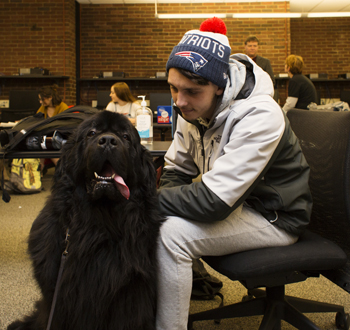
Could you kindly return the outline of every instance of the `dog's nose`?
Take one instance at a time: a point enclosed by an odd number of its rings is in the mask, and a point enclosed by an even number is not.
[[[98,144],[102,147],[108,147],[106,146],[112,147],[116,147],[117,145],[117,140],[115,136],[111,135],[102,135],[98,141]]]

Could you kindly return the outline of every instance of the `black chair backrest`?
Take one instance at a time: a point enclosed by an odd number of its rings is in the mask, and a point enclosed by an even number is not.
[[[322,274],[350,293],[350,112],[313,111],[301,110],[290,110],[287,114],[294,132],[298,138],[305,157],[310,167],[310,178],[309,182],[314,204],[309,229],[337,243],[346,253],[348,257],[347,264],[339,271],[326,272]]]
[[[111,102],[111,98],[110,95],[111,91],[109,90],[105,91],[97,91],[97,108],[101,110],[106,108],[109,102]]]
[[[340,100],[346,102],[350,105],[350,90],[342,90],[340,96]]]

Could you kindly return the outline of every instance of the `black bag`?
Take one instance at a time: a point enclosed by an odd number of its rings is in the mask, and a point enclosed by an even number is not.
[[[0,142],[5,152],[8,152],[14,150],[37,150],[46,149],[40,147],[44,137],[53,137],[55,133],[57,138],[58,134],[60,138],[66,140],[76,127],[84,120],[90,116],[98,112],[100,110],[87,106],[75,106],[64,111],[53,117],[45,118],[43,113],[39,113],[25,118],[20,121],[11,129],[2,130],[0,134]],[[60,144],[58,144],[52,149],[60,149]]]
[[[210,275],[205,268],[201,260],[196,258],[193,262],[192,271],[193,269],[193,281],[191,299],[196,300],[210,300],[215,299],[215,296],[219,296],[222,300],[220,306],[224,305],[223,304],[223,295],[219,292],[223,286],[223,283],[219,279],[214,276]]]
[[[6,153],[10,155],[11,151],[32,150],[41,150],[47,148],[46,138],[50,138],[50,142],[56,142],[56,144],[52,144],[50,149],[60,149],[69,136],[79,124],[92,115],[100,111],[98,109],[87,106],[75,106],[64,111],[53,117],[45,118],[43,113],[38,113],[32,116],[24,118],[20,121],[11,129],[1,130],[0,133],[0,143],[4,150],[3,159]],[[4,192],[2,197],[5,202],[9,202],[11,198],[5,189],[4,184],[4,174],[2,171],[1,180],[1,188]]]

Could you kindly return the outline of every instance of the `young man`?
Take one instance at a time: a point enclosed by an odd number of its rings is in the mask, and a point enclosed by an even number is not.
[[[167,218],[161,229],[158,248],[159,278],[157,312],[157,330],[186,330],[187,325],[192,283],[192,260],[205,255],[222,255],[252,249],[293,244],[308,223],[311,210],[311,198],[308,185],[308,167],[296,139],[282,110],[272,99],[273,88],[271,78],[246,55],[241,54],[230,56],[230,48],[224,23],[216,18],[213,23],[203,22],[200,30],[188,31],[172,52],[167,63],[168,81],[178,116],[177,127],[172,144],[165,157],[167,165],[162,176],[159,197],[160,208]],[[191,181],[201,173],[201,182]]]
[[[245,54],[249,56],[254,62],[270,75],[272,81],[274,86],[275,86],[275,79],[272,67],[269,59],[263,57],[258,55],[259,45],[259,41],[257,37],[255,36],[249,36],[245,41]]]

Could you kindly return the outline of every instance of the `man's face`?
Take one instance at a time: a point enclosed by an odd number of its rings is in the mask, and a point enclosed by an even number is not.
[[[194,120],[200,117],[210,120],[213,115],[216,105],[216,98],[223,93],[223,88],[220,88],[209,81],[209,85],[199,85],[189,79],[183,75],[175,68],[170,68],[168,76],[168,80],[172,97],[176,105],[181,111],[183,117],[187,120]]]
[[[245,53],[251,58],[255,58],[257,56],[259,45],[258,47],[258,42],[254,41],[249,41],[251,42],[247,42],[245,46]]]

